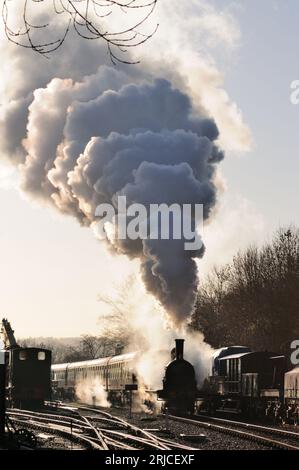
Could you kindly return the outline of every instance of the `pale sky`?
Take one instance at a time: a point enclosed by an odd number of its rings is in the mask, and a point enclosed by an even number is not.
[[[221,164],[221,174],[225,181],[226,189],[219,202],[222,206],[207,230],[206,244],[207,250],[202,269],[206,271],[214,263],[228,261],[237,249],[255,241],[259,243],[266,238],[281,224],[299,223],[297,204],[299,192],[298,185],[299,164],[297,142],[299,118],[299,106],[290,104],[290,83],[299,77],[299,54],[298,31],[299,12],[297,0],[252,0],[228,1],[214,0],[207,3],[215,8],[212,16],[209,10],[201,24],[204,32],[209,28],[213,29],[211,36],[220,34],[216,21],[222,18],[223,8],[229,19],[226,33],[227,49],[224,55],[219,45],[207,45],[210,59],[223,76],[223,88],[241,112],[244,124],[251,132],[252,142],[247,152],[240,150],[227,150],[225,160]],[[96,334],[101,307],[97,301],[99,292],[108,292],[114,284],[120,284],[137,266],[123,257],[111,256],[88,228],[81,228],[75,220],[31,201],[20,192],[17,186],[18,176],[3,166],[0,172],[0,260],[0,312],[11,321],[18,336],[74,336],[87,332]],[[196,40],[193,46],[196,53],[200,47]],[[182,29],[187,18],[182,18]],[[160,21],[161,35],[164,23]],[[168,27],[165,16],[165,32]],[[220,20],[219,27],[224,27]]]

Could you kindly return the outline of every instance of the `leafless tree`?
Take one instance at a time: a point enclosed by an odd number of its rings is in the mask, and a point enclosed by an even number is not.
[[[46,56],[61,47],[72,27],[79,36],[86,40],[92,40],[101,39],[106,43],[108,52],[112,62],[117,62],[130,64],[137,63],[124,58],[123,53],[148,41],[156,31],[158,24],[149,34],[144,34],[140,29],[153,13],[158,0],[3,0],[2,15],[5,31],[8,40],[22,47],[31,49],[39,54]],[[53,9],[52,14],[60,17],[65,16],[64,27],[60,37],[48,40],[44,39],[46,30],[52,29],[49,22],[43,20],[44,15],[40,15],[40,23],[35,24],[36,11],[38,6],[46,6],[50,4]],[[109,31],[106,26],[106,20],[117,8],[124,14],[136,11],[144,11],[140,18],[127,27],[119,31],[112,31],[113,26],[109,23]],[[21,27],[10,26],[14,3],[23,2],[20,18]]]
[[[81,343],[82,349],[86,355],[89,359],[95,359],[102,356],[103,353],[106,345],[105,342],[103,343],[102,339],[92,335],[84,334],[86,335],[82,335],[81,339]]]
[[[120,345],[124,346],[128,343],[128,339],[130,335],[131,331],[126,322],[126,316],[124,306],[120,305],[118,301],[115,301],[108,297],[99,296],[99,301],[105,304],[109,307],[109,312],[102,314],[100,318],[101,328],[101,332],[100,336],[106,338],[115,343],[115,346]]]
[[[200,286],[197,304],[192,320],[192,326],[202,331],[209,343],[216,347],[234,344],[244,344],[256,350],[271,350],[280,351],[285,353],[289,352],[290,342],[299,336],[298,308],[299,298],[299,229],[294,226],[278,230],[272,240],[259,249],[253,246],[235,256],[230,264],[214,271],[204,284]]]
[[[125,347],[134,336],[134,331],[132,330],[132,326],[128,320],[129,319],[132,307],[132,300],[131,296],[132,286],[136,276],[130,276],[117,292],[116,297],[101,295],[98,296],[98,301],[107,307],[107,312],[101,314],[99,319],[101,328],[101,332],[100,336],[106,338],[114,343],[115,347],[120,346]]]

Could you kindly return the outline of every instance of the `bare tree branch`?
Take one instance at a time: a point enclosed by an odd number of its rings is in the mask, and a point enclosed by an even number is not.
[[[48,0],[23,0],[23,9],[20,20],[22,24],[21,29],[14,29],[10,24],[14,3],[22,0],[4,0],[2,12],[5,33],[9,41],[27,49],[31,49],[37,53],[46,56],[55,51],[63,45],[72,26],[76,32],[82,39],[89,40],[102,39],[106,44],[108,53],[113,64],[118,62],[128,64],[139,63],[124,58],[123,54],[127,52],[127,48],[133,48],[145,43],[154,35],[158,27],[158,24],[150,34],[143,34],[139,29],[151,16],[159,0],[49,0],[53,7],[53,14],[66,16],[66,20],[63,32],[59,38],[43,42],[36,39],[36,34],[42,30],[44,31],[50,29],[50,23],[35,24],[30,18],[30,5],[35,4],[46,4]],[[109,31],[105,29],[104,20],[111,15],[115,9],[119,9],[122,13],[126,14],[134,10],[145,11],[144,15],[129,27],[119,31]]]
[[[132,286],[136,277],[131,275],[117,291],[117,294],[113,297],[111,296],[99,295],[97,300],[108,308],[107,312],[102,312],[102,313],[99,319],[101,326],[101,332],[100,337],[104,337],[118,345],[126,346],[130,340],[135,336],[133,327],[129,320],[132,308],[131,301],[131,296]]]
[[[273,350],[288,354],[291,341],[299,336],[298,308],[299,298],[299,229],[292,226],[278,230],[273,239],[260,248],[253,246],[248,247],[244,252],[237,253],[229,264],[214,270],[205,282],[201,284],[198,295],[197,305],[192,318],[192,327],[203,332],[207,341],[216,348],[232,344],[244,344],[255,350]]]

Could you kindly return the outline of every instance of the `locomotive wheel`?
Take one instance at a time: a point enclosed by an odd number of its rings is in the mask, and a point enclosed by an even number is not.
[[[36,448],[37,444],[37,439],[34,433],[31,432],[26,429],[22,428],[17,430],[16,429],[15,436],[16,438],[20,444],[23,444],[28,446],[32,448]]]

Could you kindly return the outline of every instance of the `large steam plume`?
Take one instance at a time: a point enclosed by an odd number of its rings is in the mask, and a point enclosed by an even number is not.
[[[37,198],[51,203],[61,211],[74,216],[84,225],[91,225],[96,221],[95,212],[99,204],[108,202],[116,206],[116,195],[126,195],[128,203],[204,204],[204,217],[208,218],[216,199],[216,190],[214,182],[215,165],[224,157],[214,142],[218,136],[218,130],[213,120],[194,114],[190,100],[183,92],[173,87],[169,81],[157,79],[128,85],[129,78],[121,72],[105,67],[96,74],[80,82],[55,78],[44,88],[34,90],[28,110],[25,139],[12,145],[12,156],[25,152],[20,169],[23,189]],[[111,246],[118,252],[140,259],[142,276],[148,290],[156,296],[172,317],[175,324],[181,323],[191,311],[195,298],[197,286],[197,266],[194,258],[202,255],[203,250],[196,252],[184,250],[184,240],[120,240],[116,238]],[[22,98],[13,108],[9,105],[10,120],[14,123],[25,115]]]
[[[161,77],[157,77],[157,64],[154,78],[147,67],[114,67],[103,64],[103,49],[81,42],[76,53],[72,47],[66,65],[63,57],[55,56],[50,66],[38,67],[28,54],[25,61],[19,51],[15,52],[14,66],[17,79],[14,88],[9,90],[11,98],[2,108],[1,144],[3,151],[20,170],[22,189],[37,199],[51,205],[63,213],[75,216],[82,225],[92,226],[98,221],[94,214],[99,203],[110,203],[116,206],[117,195],[125,195],[128,203],[204,204],[204,219],[208,219],[216,202],[217,190],[215,182],[216,167],[224,155],[217,145],[218,128],[208,113],[195,107],[182,80],[165,80],[161,64]],[[176,325],[181,325],[191,312],[194,305],[198,282],[196,258],[203,256],[204,249],[193,251],[184,251],[184,240],[116,240],[109,241],[111,250],[140,260],[142,278],[148,291],[154,294]],[[21,73],[27,74],[25,81]]]

